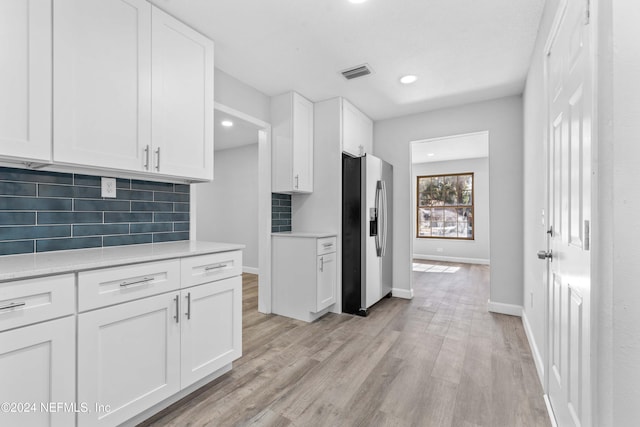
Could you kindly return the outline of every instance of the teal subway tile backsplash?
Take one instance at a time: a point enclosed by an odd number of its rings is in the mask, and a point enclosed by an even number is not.
[[[0,255],[135,244],[182,240],[189,240],[189,209],[190,185],[125,179],[121,178],[116,179],[117,199],[105,199],[101,197],[101,176],[28,170],[0,167]]]
[[[272,193],[272,232],[284,232],[291,231],[292,227],[291,220],[291,195],[286,194]]]

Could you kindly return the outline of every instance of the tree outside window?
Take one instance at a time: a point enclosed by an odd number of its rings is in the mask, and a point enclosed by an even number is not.
[[[440,238],[474,240],[473,216],[474,210],[473,183],[474,173],[463,173],[461,174],[422,176],[417,176],[417,238]]]

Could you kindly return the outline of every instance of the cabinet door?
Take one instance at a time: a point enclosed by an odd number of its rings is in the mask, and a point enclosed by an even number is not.
[[[242,280],[240,276],[234,277],[182,290],[182,300],[183,310],[182,329],[181,384],[183,388],[216,371],[241,356],[242,352],[242,297],[241,292]]]
[[[373,122],[353,105],[347,101],[343,99],[343,151],[356,156],[362,156],[372,151],[373,131]]]
[[[1,0],[0,8],[0,156],[4,157],[47,162],[51,162],[51,99],[52,95],[51,78],[51,0]]]
[[[54,407],[48,413],[49,403],[63,402],[69,405],[76,401],[75,396],[75,317],[67,317],[31,326],[20,328],[0,334],[0,376],[2,383],[0,390],[0,402],[22,404],[29,403],[37,405],[18,412],[4,411],[0,415],[1,424],[5,426],[26,427],[35,427],[46,426],[58,427],[74,426],[76,417],[72,410],[66,411],[62,408]]]
[[[153,7],[152,64],[152,136],[154,147],[153,168],[162,174],[191,178],[213,180],[213,162],[214,46],[212,41],[158,9]]]
[[[293,191],[302,192],[313,192],[313,104],[309,101],[296,93],[293,93],[293,177]]]
[[[318,256],[317,270],[316,297],[316,313],[328,307],[336,302],[336,283],[337,279],[336,260],[336,252]]]
[[[87,403],[91,407],[100,409],[78,414],[78,426],[113,426],[121,423],[176,393],[180,388],[180,336],[179,293],[169,293],[80,314],[78,318],[78,401]]]
[[[147,146],[151,143],[150,101],[151,79],[151,5],[143,0],[54,0],[54,161],[68,163],[135,171],[145,170]]]

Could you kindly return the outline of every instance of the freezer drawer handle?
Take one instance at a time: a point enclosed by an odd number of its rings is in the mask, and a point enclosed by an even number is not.
[[[19,307],[25,306],[26,304],[27,303],[23,302],[15,303],[17,302],[13,302],[3,306],[0,306],[0,310],[6,310]]]
[[[145,277],[143,279],[127,282],[128,281],[123,281],[120,285],[120,287],[126,287],[137,284],[147,283],[153,280],[153,278]]]
[[[224,263],[214,265],[205,267],[205,271],[208,271],[215,270],[223,268],[228,267],[228,264]]]

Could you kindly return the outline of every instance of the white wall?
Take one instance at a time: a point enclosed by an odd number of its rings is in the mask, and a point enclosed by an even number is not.
[[[474,172],[474,240],[441,239],[433,238],[416,238],[416,208],[412,209],[412,236],[414,236],[414,245],[413,252],[416,257],[427,259],[467,262],[489,263],[490,256],[489,239],[489,158],[479,158],[414,164],[412,170],[412,181],[411,186],[412,204],[415,206],[417,176],[426,175],[452,174],[470,172]],[[438,252],[439,247],[442,251]]]
[[[270,122],[270,97],[235,78],[221,70],[216,68],[214,76],[214,95],[215,101],[226,106],[249,115],[266,122]]]
[[[491,214],[490,222],[491,282],[490,298],[492,302],[521,306],[523,300],[522,277],[522,217],[522,158],[523,152],[522,99],[519,95],[381,121],[374,123],[374,154],[394,165],[394,287],[408,290],[410,286],[411,256],[413,247],[411,213],[412,208],[410,191],[411,187],[410,141],[483,131],[489,131],[490,208]]]
[[[640,20],[640,2],[605,0],[599,2],[600,53],[599,58],[599,139],[598,166],[599,170],[598,239],[598,280],[593,282],[592,288],[598,290],[599,308],[599,383],[596,388],[601,401],[599,425],[631,426],[637,424],[640,414],[640,287],[637,282],[640,275],[640,193],[637,188],[640,178],[640,145],[638,141],[640,133],[640,51],[638,47],[638,24]]]
[[[215,180],[209,183],[198,184],[197,191],[197,240],[237,243],[247,245],[243,252],[243,263],[245,267],[258,269],[258,147],[258,143],[215,152]]]

